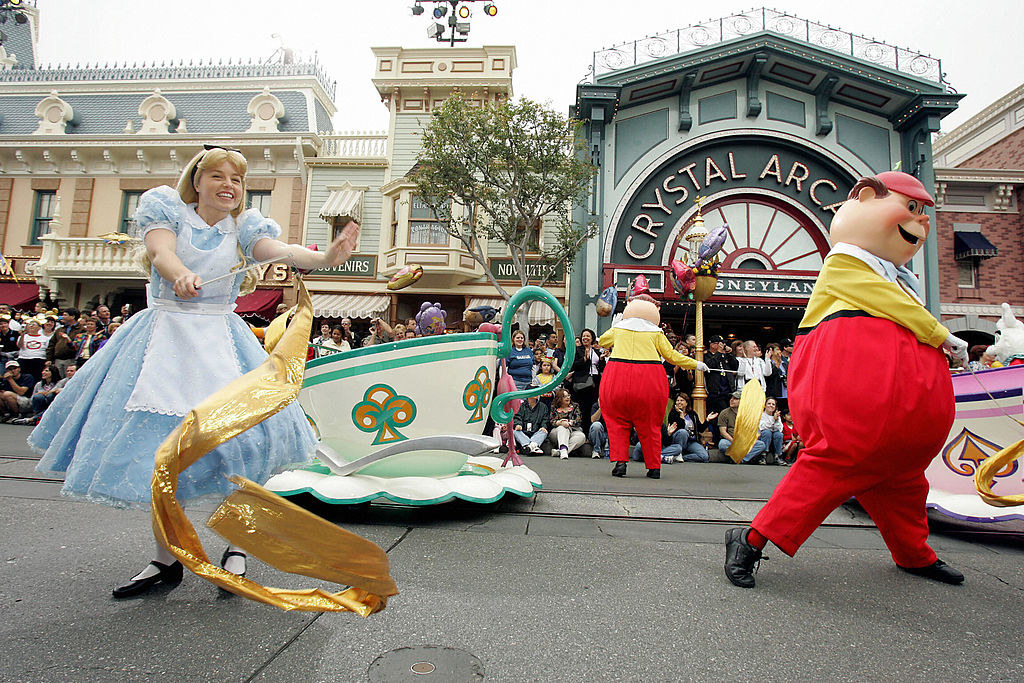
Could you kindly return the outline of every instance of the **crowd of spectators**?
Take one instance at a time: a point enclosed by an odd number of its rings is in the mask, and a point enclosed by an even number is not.
[[[0,357],[4,372],[0,388],[0,403],[3,411],[0,421],[21,424],[36,424],[45,410],[79,368],[97,352],[131,313],[130,305],[122,307],[121,316],[112,316],[109,307],[103,304],[80,311],[74,307],[47,310],[43,302],[37,302],[32,313],[14,311],[6,304],[0,304]]]
[[[693,409],[692,393],[696,383],[695,373],[664,362],[671,397],[662,429],[662,462],[709,462],[716,447],[722,455],[732,442],[740,391],[748,380],[759,380],[768,396],[756,443],[742,459],[742,463],[791,465],[801,445],[788,412],[786,379],[793,343],[788,339],[766,345],[764,354],[756,340],[726,342],[722,336],[711,336],[704,360],[712,370],[705,375],[706,419],[702,421]],[[565,458],[572,454],[589,452],[592,458],[608,458],[608,441],[598,402],[600,382],[610,350],[599,347],[595,331],[584,328],[575,340],[576,350],[571,371],[562,383],[536,400],[524,401],[515,419],[516,441],[522,453],[532,455],[543,454],[546,441],[552,456]],[[532,346],[527,346],[525,336],[518,332],[513,335],[513,351],[507,360],[508,370],[519,389],[550,384],[565,355],[565,341],[558,331],[536,337]],[[694,358],[696,354],[696,337],[692,334],[678,335],[667,325],[662,326],[675,350]],[[631,458],[642,461],[640,445],[633,440]],[[576,418],[567,420],[557,415],[555,407]],[[555,436],[555,427],[564,422],[563,428]]]

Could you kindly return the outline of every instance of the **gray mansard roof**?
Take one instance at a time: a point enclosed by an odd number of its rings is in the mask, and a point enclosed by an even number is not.
[[[246,132],[252,122],[246,107],[259,90],[234,92],[165,92],[161,93],[175,106],[177,120],[185,119],[189,134]],[[103,135],[123,133],[127,120],[132,119],[135,131],[139,129],[142,118],[138,112],[139,105],[149,95],[145,93],[121,94],[106,93],[86,94],[58,93],[72,108],[75,115],[65,130],[68,135]],[[321,104],[317,103],[317,121],[311,123],[308,119],[305,94],[292,90],[270,90],[282,102],[286,113],[278,125],[281,132],[304,132],[330,129],[330,119]],[[29,135],[35,131],[40,121],[33,111],[43,95],[27,96],[0,96],[0,110],[4,111],[0,124],[0,135]]]
[[[19,62],[14,68],[18,70],[26,70],[33,69],[35,64],[31,36],[31,31],[28,23],[24,24],[16,24],[13,17],[9,17],[8,21],[0,26],[0,30],[4,35],[3,45],[9,56],[13,53]]]

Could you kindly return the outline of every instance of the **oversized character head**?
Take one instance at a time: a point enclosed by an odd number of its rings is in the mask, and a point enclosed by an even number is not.
[[[924,211],[925,206],[934,206],[934,200],[917,178],[902,172],[888,171],[869,178],[861,178],[852,189],[848,200],[841,206],[832,220],[829,239],[832,244],[843,242],[859,246],[877,257],[901,266],[909,262],[922,246],[930,230],[929,217]]]
[[[622,315],[623,319],[636,318],[640,318],[648,321],[655,325],[660,325],[660,314],[657,301],[647,294],[640,294],[631,298],[624,308]]]

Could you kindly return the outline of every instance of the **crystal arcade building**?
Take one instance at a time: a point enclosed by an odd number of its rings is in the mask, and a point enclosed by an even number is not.
[[[896,168],[916,174],[928,188],[933,186],[931,135],[961,97],[942,82],[939,60],[770,10],[756,10],[595,52],[593,82],[577,87],[577,115],[588,121],[587,141],[599,171],[586,208],[577,209],[577,219],[593,218],[600,227],[600,236],[581,254],[569,301],[575,325],[598,326],[593,298],[613,283],[622,291],[635,276],[646,275],[654,296],[664,300],[661,318],[680,330],[685,316],[692,330],[693,304],[680,302],[667,275],[671,259],[683,256],[675,244],[696,214],[695,197],[703,197],[703,214],[708,228],[727,223],[729,228],[717,290],[704,309],[705,333],[772,341],[792,336],[829,248],[827,235],[831,217],[858,177]],[[911,267],[925,281],[928,307],[938,315],[938,274],[934,230]]]

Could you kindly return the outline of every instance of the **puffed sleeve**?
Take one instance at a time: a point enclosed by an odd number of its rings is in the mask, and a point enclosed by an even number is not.
[[[179,194],[174,188],[164,185],[146,191],[139,199],[134,219],[138,227],[137,237],[143,238],[150,230],[157,228],[168,229],[177,235],[185,206]]]
[[[244,254],[247,259],[254,260],[253,250],[257,242],[264,238],[276,239],[281,233],[281,228],[277,222],[262,215],[258,209],[250,208],[240,215],[237,222],[239,230],[239,241]]]

